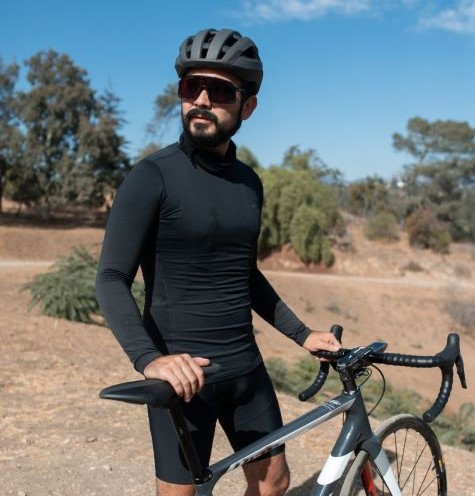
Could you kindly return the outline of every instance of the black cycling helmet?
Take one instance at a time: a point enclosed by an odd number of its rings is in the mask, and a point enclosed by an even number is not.
[[[183,77],[189,69],[206,68],[221,70],[235,75],[247,86],[249,94],[258,94],[263,76],[263,69],[256,44],[249,38],[243,37],[239,32],[227,29],[216,30],[212,29],[205,29],[192,36],[188,37],[181,45],[175,66],[178,76]]]

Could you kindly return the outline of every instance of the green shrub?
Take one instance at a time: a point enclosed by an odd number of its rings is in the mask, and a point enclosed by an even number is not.
[[[53,265],[53,271],[37,275],[32,282],[27,284],[23,287],[31,292],[30,308],[35,305],[39,305],[43,314],[48,316],[67,319],[72,321],[89,322],[91,315],[99,313],[99,307],[94,295],[95,274],[97,267],[97,262],[87,249],[81,246],[74,249],[70,255],[61,259]]]
[[[280,228],[281,220],[279,217],[279,205],[281,193],[284,186],[289,179],[290,172],[278,167],[271,167],[267,169],[261,169],[259,172],[263,185],[265,193],[265,204],[262,212],[261,229],[258,246],[259,252],[259,257],[265,257],[275,249],[281,246],[286,242],[283,238],[282,228]]]
[[[423,248],[429,248],[438,253],[448,253],[450,244],[452,240],[450,234],[442,225],[438,220],[434,212],[427,208],[419,208],[410,215],[406,220],[406,229],[409,235],[409,241],[411,245],[417,246]]]
[[[262,258],[289,242],[293,245],[292,238],[292,223],[294,227],[295,236],[295,225],[294,218],[301,206],[313,207],[320,212],[319,228],[325,236],[332,230],[340,219],[337,194],[331,187],[319,181],[314,170],[289,170],[282,167],[273,166],[266,169],[260,169],[259,174],[263,183],[265,194],[265,202],[262,214],[262,221],[259,242],[259,257]],[[314,250],[318,252],[318,257],[328,265],[332,263],[333,258],[329,241],[322,241],[321,247]],[[308,254],[313,261],[314,256],[309,253],[313,250],[308,247],[302,251]]]
[[[37,275],[32,281],[24,286],[23,290],[29,290],[31,294],[30,309],[38,304],[43,315],[58,318],[63,318],[67,320],[88,323],[92,321],[92,316],[101,313],[95,295],[95,283],[98,261],[83,245],[74,248],[68,256],[59,259],[53,266],[53,271]],[[134,283],[132,292],[140,308],[143,307],[144,296],[143,285]]]
[[[363,180],[354,182],[349,185],[347,189],[347,207],[349,212],[355,215],[362,216],[366,216],[376,212],[388,204],[389,189],[383,179],[376,176],[373,177],[368,177]]]
[[[433,239],[432,237],[430,248],[435,252],[439,253],[448,254],[450,245],[452,240],[450,233],[444,229],[442,228],[436,230],[433,234]]]
[[[464,403],[460,408],[458,412],[454,414],[445,414],[441,415],[433,422],[432,426],[438,437],[441,443],[452,445],[460,446],[470,451],[475,451],[475,405],[472,403]]]
[[[327,266],[331,265],[334,259],[331,250],[331,245],[329,240],[326,235],[326,230],[327,222],[324,214],[319,209],[303,204],[298,208],[293,217],[290,227],[290,239],[292,246],[301,259],[306,263],[323,263]]]
[[[329,267],[334,264],[335,258],[331,248],[331,243],[329,238],[325,236],[321,240],[320,250],[321,256],[321,262],[327,267]]]
[[[402,270],[404,270],[412,272],[422,272],[425,270],[424,269],[418,262],[411,260],[409,262],[405,264],[402,268]]]
[[[370,240],[378,240],[395,241],[399,239],[398,230],[398,222],[395,216],[391,213],[382,211],[376,214],[367,221],[364,231],[365,236]]]

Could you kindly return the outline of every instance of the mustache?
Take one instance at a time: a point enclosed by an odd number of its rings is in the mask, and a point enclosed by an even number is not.
[[[185,118],[188,123],[192,118],[198,117],[201,117],[207,119],[216,124],[218,123],[216,116],[211,112],[205,109],[201,109],[196,108],[192,109],[186,114]]]

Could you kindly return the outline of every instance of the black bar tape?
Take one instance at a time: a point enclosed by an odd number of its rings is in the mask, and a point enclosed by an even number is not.
[[[313,396],[318,393],[318,392],[323,386],[327,378],[329,370],[329,362],[321,363],[319,371],[315,380],[309,387],[300,393],[299,392],[298,399],[301,401],[306,401]]]
[[[367,357],[366,358],[373,363],[376,363],[399,366],[405,366],[417,368],[431,368],[439,365],[439,361],[437,357],[431,356],[418,356],[395,353],[386,353],[382,354],[372,354]]]
[[[423,414],[423,419],[427,422],[431,422],[441,413],[448,401],[451,391],[453,383],[453,374],[452,370],[448,371],[442,371],[442,383],[437,397],[432,407]]]

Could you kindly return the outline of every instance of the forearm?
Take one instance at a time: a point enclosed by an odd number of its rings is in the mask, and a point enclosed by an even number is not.
[[[310,335],[311,331],[296,315],[282,300],[272,286],[259,269],[255,268],[251,278],[251,289],[252,307],[263,319],[285,335],[297,343],[302,346],[306,339]]]
[[[100,267],[97,275],[96,286],[96,296],[107,323],[119,343],[138,372],[142,373],[148,363],[161,355],[146,329],[140,312],[130,289],[130,283],[123,275],[112,270]]]

